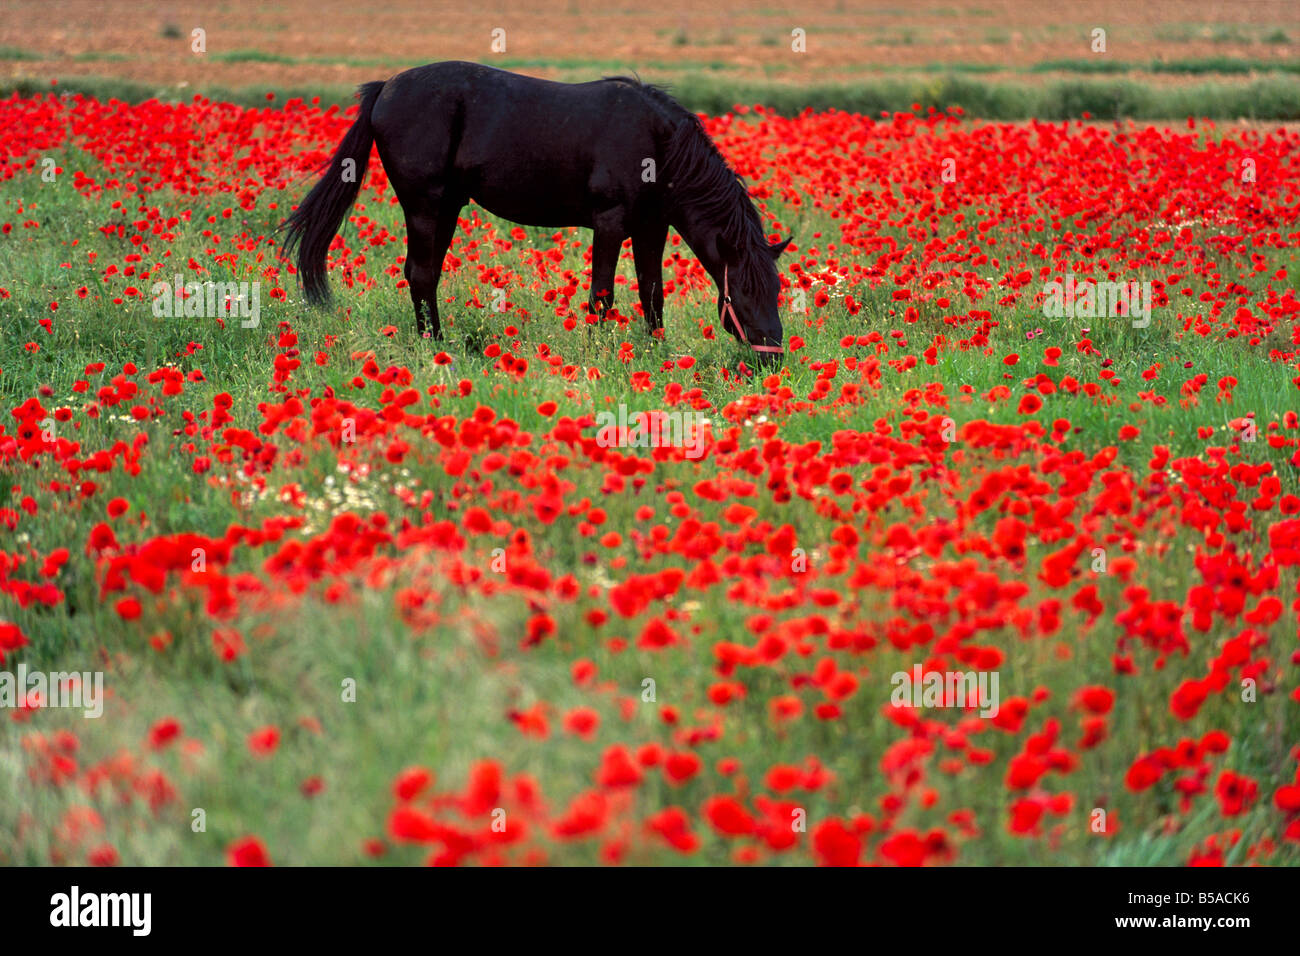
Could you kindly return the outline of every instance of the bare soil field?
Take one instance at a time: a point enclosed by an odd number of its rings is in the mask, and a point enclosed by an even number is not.
[[[1138,66],[1159,61],[1229,58],[1263,65],[1293,62],[1300,43],[1300,4],[1280,0],[1228,3],[1110,1],[1081,4],[1040,3],[1035,0],[941,0],[913,3],[792,2],[772,5],[731,2],[538,0],[525,4],[466,4],[460,0],[393,0],[373,7],[335,0],[235,0],[214,4],[117,0],[7,0],[0,16],[0,73],[7,81],[105,75],[171,87],[348,84],[383,77],[403,67],[443,59],[473,59],[536,75],[570,80],[635,69],[646,79],[669,80],[680,72],[797,83],[840,81],[910,72],[966,71],[994,77],[1028,73],[1030,82],[1052,73],[1037,71],[1055,61],[1106,57]],[[1106,52],[1093,52],[1093,29],[1106,30]],[[1157,74],[1143,78],[1162,83],[1186,82],[1186,76]],[[195,29],[204,30],[204,53],[193,52]],[[804,30],[805,52],[795,53],[795,30]]]

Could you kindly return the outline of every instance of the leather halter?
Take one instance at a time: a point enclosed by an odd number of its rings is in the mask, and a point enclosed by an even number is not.
[[[756,351],[768,353],[784,354],[784,348],[776,346],[751,344],[748,339],[743,326],[736,315],[729,293],[729,284],[728,267],[724,265],[724,272],[723,305],[721,314],[723,318],[729,316],[742,341]]]

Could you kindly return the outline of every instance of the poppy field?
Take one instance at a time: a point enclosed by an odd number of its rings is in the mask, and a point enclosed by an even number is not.
[[[1300,300],[1300,134],[1294,128],[1211,124],[986,123],[937,112],[778,115],[744,106],[703,123],[750,191],[772,238],[795,237],[779,267],[786,360],[766,368],[721,329],[712,281],[675,233],[665,254],[665,338],[646,334],[626,244],[610,316],[587,314],[590,232],[519,227],[466,207],[439,288],[445,339],[418,339],[403,276],[404,220],[377,156],[329,257],[332,308],[308,309],[274,233],[350,125],[351,112],[273,96],[255,110],[203,99],[133,104],[53,94],[0,100],[0,860],[3,864],[1293,865],[1300,861]],[[975,694],[921,693],[954,673],[986,677]],[[601,427],[612,418],[657,423],[647,434]],[[1053,295],[1065,290],[1143,289],[1132,296]]]

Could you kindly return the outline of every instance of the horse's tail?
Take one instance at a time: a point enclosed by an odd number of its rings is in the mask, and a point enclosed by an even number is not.
[[[311,190],[280,228],[285,230],[283,253],[290,257],[297,250],[297,271],[308,301],[319,306],[329,301],[329,291],[326,270],[327,250],[358,194],[369,160],[374,137],[370,119],[371,111],[385,83],[378,80],[359,86],[360,109],[356,120],[339,145],[324,176]]]

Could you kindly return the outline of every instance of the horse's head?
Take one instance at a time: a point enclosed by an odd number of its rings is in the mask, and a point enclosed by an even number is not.
[[[723,328],[742,342],[756,349],[762,361],[775,361],[784,355],[783,330],[778,308],[779,278],[774,262],[791,242],[792,237],[764,247],[736,249],[725,237],[718,235],[716,243],[722,274],[720,278],[718,308]]]

